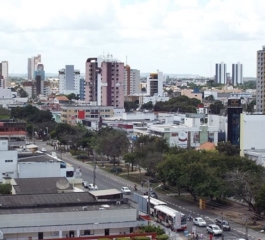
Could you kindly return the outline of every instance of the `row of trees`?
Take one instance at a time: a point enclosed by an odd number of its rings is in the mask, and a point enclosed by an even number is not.
[[[54,123],[50,111],[41,111],[32,106],[28,106],[24,108],[16,108],[11,111],[11,117],[27,121],[29,126],[33,125],[40,128],[49,125],[49,131],[51,138],[58,140],[60,144],[69,146],[74,150],[80,148],[86,149],[88,154],[94,154],[103,155],[114,161],[122,157],[128,165],[133,169],[135,165],[139,166],[146,169],[147,174],[176,189],[176,191],[185,191],[190,193],[196,201],[198,197],[208,197],[211,199],[223,199],[230,196],[233,196],[244,200],[255,213],[260,214],[265,211],[265,171],[263,167],[250,160],[238,156],[239,150],[238,148],[228,143],[219,143],[216,152],[208,152],[182,149],[175,147],[169,147],[167,143],[164,139],[152,136],[141,136],[131,143],[124,132],[110,128],[101,128],[97,131],[92,131],[88,130],[82,125],[73,126],[63,123]]]

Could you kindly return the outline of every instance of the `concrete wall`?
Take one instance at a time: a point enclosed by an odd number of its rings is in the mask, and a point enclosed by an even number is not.
[[[109,223],[113,223],[133,221],[137,221],[137,209],[119,209],[115,210],[106,210],[86,211],[64,212],[35,213],[21,214],[1,214],[0,220],[0,224],[1,228],[29,227],[48,226],[54,226],[76,224],[92,224]]]
[[[60,177],[61,175],[60,163],[58,162],[52,162],[54,163],[46,162],[21,162],[19,163],[18,164],[19,174],[19,178],[33,178],[52,177]]]

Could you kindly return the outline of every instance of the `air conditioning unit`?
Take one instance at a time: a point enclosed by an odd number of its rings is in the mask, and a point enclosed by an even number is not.
[[[116,205],[121,205],[121,203],[122,202],[118,201],[117,200]]]
[[[86,206],[84,206],[82,207],[83,211],[87,211],[88,209],[88,207]]]

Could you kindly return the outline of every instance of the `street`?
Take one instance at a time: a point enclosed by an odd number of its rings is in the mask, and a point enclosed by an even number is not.
[[[160,200],[167,202],[168,206],[177,210],[187,215],[191,214],[192,217],[202,217],[206,221],[207,225],[212,223],[217,216],[210,212],[206,210],[202,210],[195,206],[162,194],[158,194]],[[127,180],[113,174],[105,172],[105,171],[96,167],[96,184],[100,190],[114,188],[120,190],[122,186],[126,186],[130,188],[133,194],[134,190],[133,187],[133,183]],[[94,176],[93,173],[94,166],[84,163],[75,159],[68,153],[62,153],[63,161],[64,161],[70,164],[75,168],[80,167],[82,174],[82,178],[89,183],[93,183]],[[225,231],[223,235],[225,240],[235,240],[241,238],[245,236],[245,226],[229,221],[231,227],[231,231]],[[187,221],[188,229],[186,229],[190,232],[195,232],[204,235],[204,239],[210,239],[206,231],[206,227],[198,227],[194,225],[192,221]],[[46,142],[44,142],[37,140],[36,143],[39,147],[40,150],[43,146],[47,151],[47,153],[56,152],[52,146],[46,145]],[[249,235],[255,239],[265,239],[265,235],[262,234],[249,229]],[[148,190],[146,187],[142,188],[139,185],[138,193],[142,193]],[[57,156],[60,157],[61,153],[57,151]],[[129,198],[133,198],[130,195]]]

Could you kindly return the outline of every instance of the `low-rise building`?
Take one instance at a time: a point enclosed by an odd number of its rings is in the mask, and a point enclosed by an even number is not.
[[[97,236],[106,236],[120,233],[121,232],[132,233],[138,226],[147,225],[147,221],[140,221],[138,217],[138,210],[130,206],[125,199],[104,201],[97,201],[86,191],[81,193],[58,193],[42,194],[4,195],[0,196],[0,201],[1,205],[0,212],[0,226],[5,239],[23,239],[27,238],[36,239],[56,238],[69,237],[93,236],[97,239]]]

